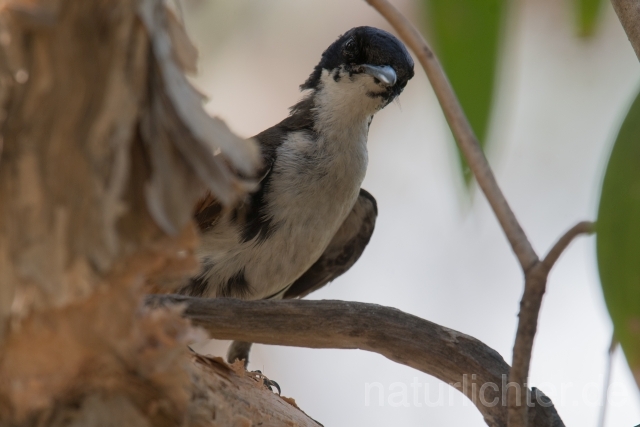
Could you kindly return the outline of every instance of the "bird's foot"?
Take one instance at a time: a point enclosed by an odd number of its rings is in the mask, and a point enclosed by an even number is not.
[[[274,392],[274,386],[277,391],[277,395],[281,395],[281,388],[277,382],[268,378],[259,370],[258,370],[248,372],[252,377],[258,381],[261,381],[265,388],[269,389],[270,391]]]

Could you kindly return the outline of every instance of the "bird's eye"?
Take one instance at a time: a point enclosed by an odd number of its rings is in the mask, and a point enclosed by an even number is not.
[[[355,39],[350,39],[345,43],[344,48],[344,50],[350,53],[351,53],[355,50],[356,44],[354,40]]]

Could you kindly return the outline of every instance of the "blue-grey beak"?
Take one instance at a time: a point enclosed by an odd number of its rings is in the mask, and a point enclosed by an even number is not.
[[[370,75],[374,77],[383,83],[388,86],[393,86],[397,80],[397,76],[395,70],[390,66],[378,66],[366,64],[361,65],[363,72]]]

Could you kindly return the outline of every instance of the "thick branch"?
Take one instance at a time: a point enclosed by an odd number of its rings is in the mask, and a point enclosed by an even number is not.
[[[434,376],[456,387],[474,402],[490,426],[507,426],[506,400],[503,394],[509,367],[497,352],[474,338],[395,309],[371,304],[335,301],[244,301],[232,299],[206,299],[172,295],[155,295],[149,297],[148,303],[157,305],[176,302],[186,304],[184,313],[193,323],[206,329],[213,338],[238,340],[268,344],[318,348],[360,349],[378,353],[392,360]],[[540,391],[536,391],[537,403],[529,411],[531,426],[562,426],[563,424],[549,400]]]
[[[460,149],[468,163],[478,183],[488,200],[510,244],[522,267],[525,271],[532,267],[538,260],[537,256],[498,185],[490,166],[450,84],[436,56],[418,30],[392,5],[386,0],[365,0],[373,7],[394,27],[400,37],[415,54],[427,74]]]
[[[509,381],[524,385],[527,381],[530,364],[533,342],[536,332],[539,313],[543,296],[545,292],[549,272],[562,253],[577,236],[593,232],[593,223],[584,221],[579,223],[566,232],[551,249],[543,261],[537,263],[525,274],[525,288],[521,302],[520,307],[518,328],[514,345],[512,366],[509,376]],[[514,390],[509,390],[509,426],[527,426],[526,416],[526,411],[517,401]]]
[[[640,3],[636,0],[610,0],[614,8],[633,48],[638,58],[640,59]]]

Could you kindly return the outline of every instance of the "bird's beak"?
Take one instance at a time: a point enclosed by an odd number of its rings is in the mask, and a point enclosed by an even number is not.
[[[388,86],[393,86],[397,80],[397,76],[395,70],[390,66],[378,66],[366,64],[361,65],[363,72],[370,75],[374,77],[383,83]]]

